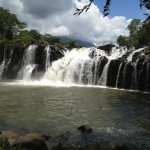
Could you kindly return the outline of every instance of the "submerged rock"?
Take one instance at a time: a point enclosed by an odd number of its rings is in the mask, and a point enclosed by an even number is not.
[[[79,127],[78,126],[78,130],[79,130],[84,133],[90,133],[94,130],[88,125],[83,125]]]

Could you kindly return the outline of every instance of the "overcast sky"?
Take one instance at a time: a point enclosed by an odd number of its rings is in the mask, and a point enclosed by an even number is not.
[[[0,6],[1,6],[8,9],[13,13],[15,13],[20,20],[26,22],[28,26],[29,29],[35,29],[39,31],[41,33],[46,34],[44,33],[51,34],[57,36],[69,36],[69,37],[85,41],[91,42],[95,44],[99,45],[102,43],[106,43],[115,42],[117,37],[122,34],[122,35],[126,35],[129,33],[126,29],[130,19],[123,16],[111,16],[103,18],[102,14],[99,9],[97,5],[93,4],[87,13],[84,13],[79,16],[73,16],[74,11],[75,13],[75,6],[82,7],[83,3],[87,3],[87,0],[31,0],[0,0]]]

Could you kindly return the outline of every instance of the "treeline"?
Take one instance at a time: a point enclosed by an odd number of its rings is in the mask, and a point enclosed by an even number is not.
[[[44,43],[48,45],[49,44],[63,44],[67,45],[71,47],[80,47],[80,45],[76,44],[76,41],[72,40],[62,43],[58,37],[53,36],[49,34],[44,34],[46,35],[41,34],[37,31],[32,29],[30,30],[26,30],[27,24],[24,22],[20,22],[15,14],[10,13],[10,11],[1,7],[0,8],[0,44],[2,43],[9,44],[20,45],[20,46],[32,44]],[[145,46],[145,45],[150,46],[150,18],[149,15],[145,21],[142,21],[138,19],[133,19],[130,23],[127,28],[129,31],[129,36],[123,36],[121,35],[118,37],[116,42],[121,46],[125,46],[129,47],[134,46],[135,48],[139,48]]]
[[[0,44],[4,43],[5,44],[12,44],[22,46],[24,45],[35,44],[43,43],[48,45],[49,44],[63,44],[67,45],[71,47],[76,47],[81,46],[75,43],[77,42],[73,40],[67,41],[69,42],[64,42],[62,43],[58,37],[53,36],[49,34],[46,34],[44,35],[33,29],[29,30],[26,30],[27,26],[28,25],[24,22],[20,22],[15,14],[10,13],[10,11],[1,7],[0,8]]]
[[[117,39],[117,43],[121,46],[125,46],[129,47],[134,46],[135,48],[139,48],[145,46],[150,46],[150,19],[149,17],[144,21],[142,21],[138,19],[133,19],[130,23],[127,28],[129,31],[129,36],[124,36],[120,35]]]

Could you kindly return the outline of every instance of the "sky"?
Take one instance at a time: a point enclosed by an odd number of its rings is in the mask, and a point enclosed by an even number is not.
[[[87,13],[83,13],[79,16],[73,16],[76,7],[81,8],[86,4],[87,4],[88,0],[0,0],[0,6],[10,10],[10,12],[16,14],[20,21],[26,22],[28,26],[28,29],[34,29],[38,31],[43,34],[50,34],[56,36],[66,36],[71,38],[80,40],[90,42],[96,45],[100,45],[110,43],[114,43],[119,35],[128,35],[127,25],[130,23],[131,19],[137,18],[144,19],[143,11],[140,10],[139,5],[139,0],[112,0],[110,11],[110,15],[107,17],[103,17],[102,13],[104,4],[106,0],[95,0]]]

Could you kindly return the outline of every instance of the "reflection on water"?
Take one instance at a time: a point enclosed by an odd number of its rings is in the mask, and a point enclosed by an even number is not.
[[[55,135],[67,131],[76,132],[77,127],[81,125],[88,124],[93,128],[95,132],[99,132],[101,136],[100,138],[104,140],[110,139],[114,139],[126,141],[131,140],[139,142],[140,141],[149,141],[150,135],[150,94],[146,94],[138,92],[131,92],[123,90],[117,90],[105,88],[89,87],[80,87],[71,86],[67,87],[47,86],[29,85],[27,84],[23,86],[21,84],[17,84],[13,82],[10,83],[6,82],[0,82],[0,130],[14,130],[18,132],[48,132],[53,135]],[[67,111],[72,108],[76,111]]]

